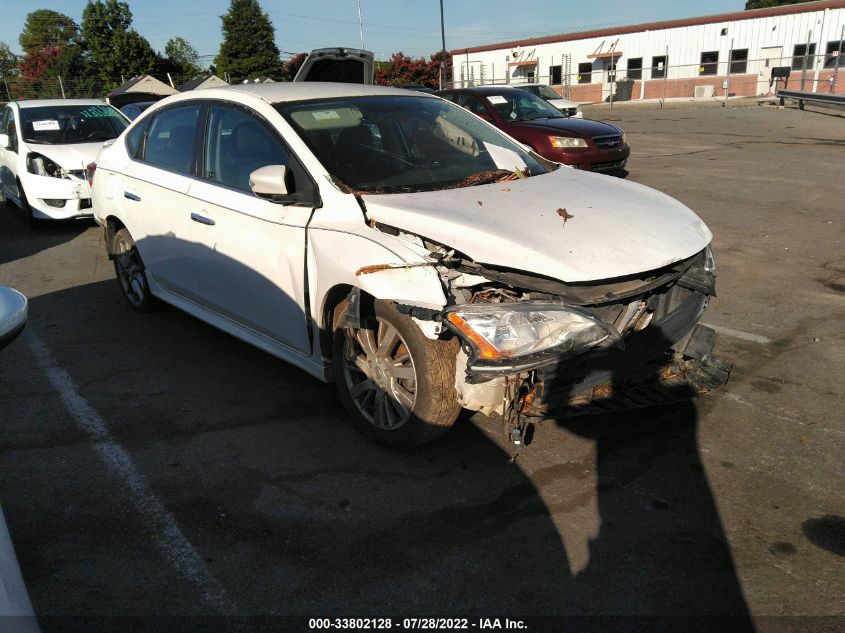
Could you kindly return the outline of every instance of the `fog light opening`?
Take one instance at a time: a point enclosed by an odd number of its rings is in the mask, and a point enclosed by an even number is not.
[[[44,199],[45,204],[51,207],[56,208],[63,208],[66,203],[66,199]]]

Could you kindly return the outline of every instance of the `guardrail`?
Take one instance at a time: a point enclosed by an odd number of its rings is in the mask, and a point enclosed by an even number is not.
[[[785,99],[789,99],[797,101],[800,110],[804,110],[804,106],[805,102],[810,102],[834,105],[845,105],[845,94],[825,93],[818,93],[803,91],[778,90],[776,94],[780,101],[780,105],[784,105]]]

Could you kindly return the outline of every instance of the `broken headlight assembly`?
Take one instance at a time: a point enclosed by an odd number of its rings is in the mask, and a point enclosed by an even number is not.
[[[470,361],[473,370],[484,371],[527,369],[540,366],[552,358],[580,354],[610,339],[618,339],[618,334],[591,314],[581,309],[563,305],[525,302],[526,303],[466,304],[455,307],[447,313],[447,322],[474,349]]]
[[[46,176],[60,178],[66,177],[66,171],[50,159],[40,154],[34,153],[28,153],[26,157],[27,171],[30,173],[41,176]]]

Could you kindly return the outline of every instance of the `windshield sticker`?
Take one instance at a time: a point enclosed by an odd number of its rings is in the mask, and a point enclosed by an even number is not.
[[[498,169],[503,169],[511,171],[519,170],[523,171],[527,169],[527,165],[516,151],[485,142],[484,145],[486,150]]]
[[[82,111],[79,116],[82,118],[108,118],[114,116],[113,110],[107,106],[92,106]]]
[[[32,121],[33,131],[56,131],[60,130],[60,128],[58,120],[42,120],[38,121]]]
[[[311,114],[315,119],[319,121],[330,120],[338,120],[341,118],[337,111],[331,110],[327,110],[323,111],[316,111]]]
[[[497,95],[492,95],[487,97],[490,103],[495,104],[493,105],[505,104],[508,102],[503,96]]]

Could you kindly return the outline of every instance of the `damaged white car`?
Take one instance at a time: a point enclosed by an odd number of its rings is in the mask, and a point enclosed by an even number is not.
[[[280,83],[207,90],[172,96],[149,109],[90,166],[96,220],[102,225],[121,288],[131,308],[146,312],[162,299],[336,386],[354,422],[375,441],[391,447],[409,448],[432,440],[453,425],[462,407],[501,417],[511,441],[524,444],[531,422],[597,403],[608,407],[627,398],[650,403],[649,381],[704,390],[725,382],[728,369],[711,356],[713,332],[696,325],[714,291],[714,262],[708,247],[712,234],[695,214],[676,200],[644,186],[574,170],[541,158],[478,117],[437,97],[397,89],[338,83]]]
[[[85,166],[95,159],[104,142],[116,138],[128,126],[128,119],[111,106],[95,99],[65,100],[14,101],[6,105],[0,117],[0,187],[7,203],[12,203],[25,212],[30,222],[34,224],[41,220],[59,220],[92,217],[90,188],[85,176]]]

